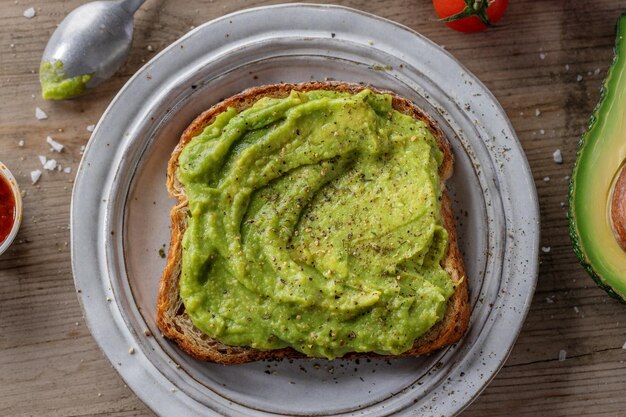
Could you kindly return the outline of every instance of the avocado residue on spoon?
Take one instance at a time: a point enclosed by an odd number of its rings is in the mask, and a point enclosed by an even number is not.
[[[60,100],[75,97],[85,92],[87,88],[86,84],[92,78],[92,74],[85,74],[72,77],[66,77],[63,69],[64,65],[62,61],[57,60],[52,62],[48,61],[43,61],[40,66],[39,76],[42,89],[42,97],[47,100]]]

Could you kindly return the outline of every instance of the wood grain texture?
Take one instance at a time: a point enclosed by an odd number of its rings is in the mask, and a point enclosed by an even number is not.
[[[581,133],[598,98],[600,86],[612,57],[615,21],[626,5],[620,0],[573,1],[557,0],[512,0],[499,29],[476,35],[458,34],[435,22],[430,0],[345,0],[338,3],[375,13],[407,25],[443,45],[488,86],[508,113],[529,159],[540,197],[542,245],[551,251],[541,253],[540,275],[535,298],[521,335],[503,370],[462,416],[626,416],[626,349],[626,308],[598,289],[576,261],[570,246],[565,215],[569,175]],[[0,0],[0,159],[10,167],[25,192],[23,224],[14,246],[0,257],[0,416],[148,416],[153,415],[122,382],[98,349],[85,326],[72,282],[69,248],[69,204],[74,173],[46,172],[36,186],[30,184],[29,171],[41,167],[36,155],[52,157],[45,139],[48,134],[66,146],[64,152],[53,157],[75,171],[80,159],[80,147],[88,141],[86,126],[95,123],[119,88],[148,59],[194,26],[229,12],[277,1],[214,0],[177,2],[173,0],[149,0],[136,16],[136,32],[130,59],[120,73],[88,96],[59,104],[41,101],[36,72],[45,43],[61,18],[84,1]],[[49,118],[40,122],[33,117],[36,105],[47,111]],[[21,15],[30,5],[35,7],[38,15],[29,21]],[[552,151],[562,149],[564,164],[553,163]],[[568,352],[565,361],[558,361],[560,349]]]

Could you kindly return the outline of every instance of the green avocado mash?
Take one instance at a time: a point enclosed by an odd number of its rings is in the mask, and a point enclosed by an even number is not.
[[[63,69],[64,63],[58,60],[53,62],[45,61],[41,62],[39,75],[42,91],[42,98],[47,99],[60,100],[70,98],[81,94],[86,91],[86,83],[92,78],[92,74],[87,74],[66,78]]]
[[[233,107],[218,116],[202,133],[191,140],[179,157],[178,176],[188,195],[190,214],[183,242],[180,294],[190,319],[204,333],[228,345],[247,346],[265,350],[289,346],[310,356],[333,358],[352,352],[401,353],[411,348],[414,341],[442,318],[455,287],[450,276],[440,265],[448,246],[448,235],[441,222],[438,168],[444,158],[426,124],[392,109],[392,97],[365,90],[355,95],[329,91],[293,92],[284,99],[264,98],[239,114]]]

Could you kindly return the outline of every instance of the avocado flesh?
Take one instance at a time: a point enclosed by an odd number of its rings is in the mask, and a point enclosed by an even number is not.
[[[612,230],[610,216],[611,193],[613,185],[626,157],[626,38],[626,13],[618,20],[614,60],[602,88],[601,97],[591,117],[588,128],[581,140],[570,184],[569,208],[570,232],[574,249],[581,262],[600,287],[622,302],[626,302],[626,253],[620,246]]]

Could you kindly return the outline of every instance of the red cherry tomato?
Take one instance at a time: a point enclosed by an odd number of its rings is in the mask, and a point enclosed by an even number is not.
[[[455,30],[462,32],[479,32],[484,30],[496,23],[501,19],[508,5],[508,0],[433,0],[433,5],[438,16],[446,25]]]

